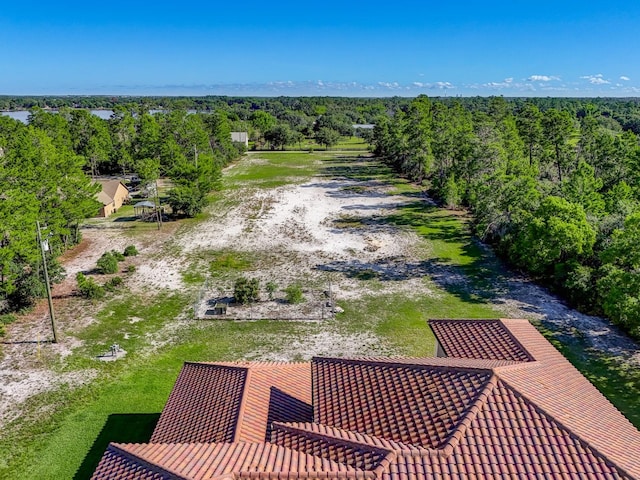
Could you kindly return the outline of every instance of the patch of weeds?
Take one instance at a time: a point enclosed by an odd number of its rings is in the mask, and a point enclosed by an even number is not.
[[[250,269],[253,263],[248,254],[243,252],[231,251],[222,251],[214,254],[214,259],[210,262],[209,267],[211,274],[215,276],[227,273],[244,271]]]
[[[200,285],[204,283],[206,279],[205,275],[200,267],[195,265],[191,265],[187,271],[181,272],[182,281],[188,285]]]
[[[368,269],[359,270],[353,273],[352,278],[365,281],[375,279],[380,277],[379,273],[372,269],[368,268]]]
[[[350,215],[340,215],[337,219],[333,220],[333,226],[340,229],[347,228],[362,228],[366,226],[366,224],[362,218],[356,216]]]
[[[95,356],[108,351],[110,345],[117,343],[121,345],[123,349],[129,352],[137,352],[148,343],[147,333],[152,333],[161,328],[164,323],[177,317],[188,304],[188,299],[184,296],[177,294],[170,295],[160,294],[152,297],[142,297],[135,295],[130,295],[107,302],[103,309],[97,315],[98,321],[88,327],[76,336],[85,342],[85,346],[80,353],[84,356]],[[132,317],[140,318],[142,321],[130,322]]]
[[[6,325],[8,325],[16,321],[17,317],[15,315],[11,314],[3,314],[1,315],[0,316],[0,337],[4,336],[6,333],[6,328],[5,330]]]

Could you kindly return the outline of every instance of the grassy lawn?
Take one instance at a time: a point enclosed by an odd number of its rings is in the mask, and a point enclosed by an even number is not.
[[[245,162],[228,171],[228,174],[224,176],[222,184],[225,190],[247,186],[255,188],[273,188],[287,184],[303,182],[315,173],[321,165],[321,161],[331,155],[311,154],[307,152],[256,152],[247,154],[252,162]]]
[[[388,184],[391,194],[402,194],[417,199],[386,218],[364,219],[415,230],[424,242],[424,264],[434,275],[423,280],[430,292],[408,297],[393,295],[370,295],[359,299],[338,302],[345,312],[323,323],[253,321],[249,322],[189,321],[192,298],[209,273],[213,279],[232,277],[274,260],[231,250],[198,252],[185,260],[182,278],[191,290],[175,294],[160,292],[145,295],[121,294],[103,304],[97,315],[98,321],[75,334],[84,344],[55,368],[62,371],[95,370],[96,378],[87,385],[76,389],[65,388],[33,397],[28,402],[23,416],[5,428],[0,439],[0,478],[41,479],[88,479],[110,441],[143,442],[148,440],[184,361],[230,361],[255,357],[256,352],[284,353],[292,341],[308,338],[329,329],[347,334],[372,333],[386,346],[399,354],[410,356],[431,356],[434,352],[434,338],[426,322],[429,318],[483,318],[500,316],[491,303],[491,287],[500,274],[500,265],[473,240],[462,214],[425,205],[420,187],[399,179],[385,166],[373,161],[365,163],[340,153],[256,152],[224,174],[222,191],[211,194],[212,207],[206,215],[180,224],[181,229],[195,228],[201,220],[239,202],[236,194],[243,188],[269,188],[306,180],[313,174]],[[623,370],[608,359],[589,356],[574,346],[565,347],[556,341],[557,347],[636,424],[640,426],[640,372]],[[98,362],[94,356],[106,352],[113,342],[119,343],[128,354],[117,362]],[[464,280],[459,283],[439,281],[438,274],[443,268]],[[358,279],[373,291],[379,279],[373,276]],[[353,227],[356,220],[345,217],[345,227]],[[553,332],[543,332],[555,342]]]
[[[336,145],[330,147],[328,151],[351,151],[368,152],[370,145],[364,139],[355,136],[347,137],[343,136]],[[325,146],[318,144],[313,138],[306,138],[303,142],[298,143],[285,146],[285,151],[326,151]]]

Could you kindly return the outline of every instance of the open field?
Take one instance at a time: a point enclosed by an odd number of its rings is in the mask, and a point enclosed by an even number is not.
[[[184,361],[249,360],[301,360],[316,355],[353,356],[433,355],[433,337],[425,323],[428,318],[526,317],[539,322],[578,366],[636,423],[640,426],[638,347],[598,319],[573,312],[542,289],[507,271],[485,248],[470,237],[462,213],[438,209],[415,185],[396,179],[394,174],[371,158],[335,152],[262,152],[251,154],[225,171],[221,191],[213,194],[208,212],[193,220],[166,223],[161,231],[146,228],[120,229],[117,221],[107,220],[85,229],[83,244],[64,261],[70,280],[79,271],[91,271],[102,252],[135,243],[141,255],[125,262],[136,267],[135,272],[123,275],[126,287],[103,302],[93,303],[72,296],[73,279],[56,287],[56,301],[63,344],[37,343],[47,337],[46,308],[40,308],[11,325],[1,360],[0,421],[0,478],[88,479],[109,441],[145,441],[149,436]],[[217,289],[228,290],[239,275],[277,283],[280,289],[295,282],[320,291],[330,284],[333,297],[344,312],[324,321],[194,321],[193,304],[200,297],[205,300]],[[117,342],[127,354],[115,362],[101,362],[96,359]]]

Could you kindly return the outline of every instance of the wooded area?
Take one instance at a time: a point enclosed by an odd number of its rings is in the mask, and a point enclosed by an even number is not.
[[[40,248],[36,239],[36,220],[44,226],[49,251],[48,266],[53,281],[58,280],[63,273],[56,260],[62,252],[80,240],[79,225],[83,219],[96,215],[100,206],[94,196],[101,188],[91,180],[98,174],[130,174],[135,172],[146,185],[162,176],[170,178],[174,186],[168,193],[168,201],[175,215],[193,216],[202,209],[224,166],[243,150],[231,142],[229,123],[224,112],[215,112],[205,115],[190,115],[184,110],[153,114],[130,107],[116,107],[110,120],[104,120],[83,109],[62,108],[56,113],[37,108],[32,109],[28,125],[0,115],[0,311],[26,308],[44,294]]]
[[[371,142],[375,153],[399,172],[424,185],[430,194],[448,208],[467,208],[473,216],[475,233],[509,262],[561,294],[584,311],[605,315],[636,336],[640,336],[640,161],[640,99],[501,98],[364,98],[308,97],[251,98],[229,97],[118,98],[90,97],[0,97],[0,109],[32,109],[29,126],[0,116],[0,223],[2,230],[0,247],[1,293],[11,304],[21,305],[41,291],[34,220],[46,221],[54,255],[78,240],[77,224],[96,209],[90,175],[137,173],[145,183],[164,175],[174,182],[168,201],[177,214],[193,215],[201,210],[223,167],[241,153],[243,147],[231,142],[230,131],[248,131],[253,148],[282,148],[310,137],[327,148],[354,131],[353,124],[376,124],[375,129],[359,132]],[[86,108],[110,108],[115,112],[108,121],[90,114]]]
[[[563,294],[571,303],[588,312],[606,315],[636,337],[640,335],[640,148],[633,122],[617,121],[615,112],[623,112],[624,101],[550,100],[536,102],[549,107],[543,110],[533,102],[508,102],[502,98],[492,98],[475,108],[456,101],[446,103],[419,97],[392,117],[380,117],[375,130],[375,153],[400,172],[425,185],[433,196],[449,208],[466,207],[473,216],[475,232],[480,239],[493,245],[499,254],[546,285]],[[637,108],[627,110],[626,119],[635,118]]]

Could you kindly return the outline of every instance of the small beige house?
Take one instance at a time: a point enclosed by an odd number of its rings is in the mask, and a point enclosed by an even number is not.
[[[231,138],[232,142],[242,143],[246,146],[244,147],[248,147],[249,143],[249,137],[248,132],[231,132]]]
[[[97,198],[103,205],[103,206],[98,213],[97,217],[108,217],[123,205],[129,198],[129,191],[125,185],[119,180],[98,180],[98,183],[102,186],[102,190],[97,194]]]

